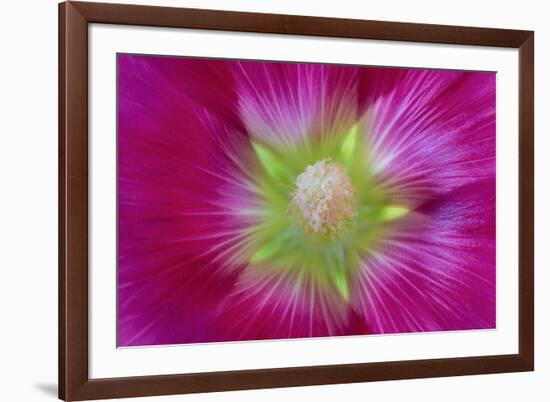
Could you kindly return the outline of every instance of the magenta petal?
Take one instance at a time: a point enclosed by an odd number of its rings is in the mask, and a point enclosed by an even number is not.
[[[168,102],[175,103],[174,108],[184,98],[181,108],[191,102],[196,107],[207,110],[212,115],[237,128],[242,129],[242,125],[238,110],[238,98],[235,89],[235,84],[230,70],[231,62],[221,60],[179,57],[146,56],[122,54],[118,56],[119,69],[132,75],[132,69],[137,69],[133,72],[140,75],[133,78],[138,86],[126,86],[126,90],[135,90],[148,87],[152,90],[161,90],[163,99]]]
[[[396,90],[396,88],[402,85],[410,69],[397,68],[367,67],[369,68],[360,68],[358,76],[358,101],[360,104],[360,109],[363,110],[374,103],[381,98],[389,95]]]
[[[239,111],[251,135],[258,140],[274,145],[287,145],[318,135],[331,136],[335,131],[347,128],[357,122],[357,68],[331,65],[291,63],[256,62],[237,62],[232,66],[236,86],[239,97]]]
[[[407,69],[388,77],[380,85],[379,95],[367,97],[369,130],[374,168],[386,179],[389,186],[402,197],[415,204],[440,192],[445,192],[466,184],[495,176],[496,125],[495,112],[496,108],[495,73],[482,73]]]
[[[276,274],[252,272],[248,269],[240,277],[235,286],[234,290],[222,306],[217,328],[227,339],[235,340],[271,339],[316,337],[353,334],[357,332],[358,320],[347,306],[339,300],[336,294],[327,294],[320,291],[314,286],[306,286],[296,283],[295,278],[289,278]],[[361,319],[358,325],[362,325]]]
[[[237,129],[221,122],[175,85],[174,81],[158,63],[158,59],[119,55],[119,104],[118,219],[119,252],[118,263],[119,299],[118,346],[191,342],[210,338],[209,328],[215,318],[216,306],[231,290],[240,268],[226,258],[238,242],[244,224],[234,212],[235,208],[245,206],[250,202],[250,195],[241,182],[241,168],[231,152],[236,148],[242,151],[250,147],[248,138]]]
[[[356,309],[362,312],[372,332],[378,333],[495,328],[495,133],[495,74],[401,69],[389,70],[369,69],[363,73],[360,99],[366,106],[368,127],[366,134],[370,142],[373,167],[394,198],[392,202],[406,205],[412,210],[404,220],[395,224],[394,234],[377,253],[366,257],[360,279],[354,293]]]
[[[385,333],[496,328],[495,220],[495,180],[485,180],[462,186],[424,205],[411,217],[398,225],[396,233],[380,252],[365,259],[359,285],[355,290],[356,306],[363,313],[373,333]]]

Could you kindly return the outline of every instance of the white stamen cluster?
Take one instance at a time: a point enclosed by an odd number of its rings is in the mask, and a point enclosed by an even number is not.
[[[356,217],[355,192],[350,179],[343,166],[328,159],[324,159],[312,165],[307,166],[304,172],[297,177],[295,190],[292,194],[293,198],[289,205],[289,212],[295,211],[299,212],[299,222],[305,231],[330,236],[331,238],[338,234],[342,234],[349,229],[349,223]]]

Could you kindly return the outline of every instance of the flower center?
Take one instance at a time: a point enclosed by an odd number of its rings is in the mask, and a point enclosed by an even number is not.
[[[296,187],[292,195],[293,197],[289,205],[289,212],[298,212],[298,224],[308,233],[321,234],[333,238],[337,235],[341,235],[347,232],[357,214],[355,196],[356,192],[345,169],[341,164],[332,162],[330,158],[319,161],[312,165],[308,165],[304,171],[296,178]]]

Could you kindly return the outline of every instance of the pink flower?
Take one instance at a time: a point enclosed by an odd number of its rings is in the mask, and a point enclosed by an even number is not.
[[[118,257],[118,346],[127,346],[244,340],[495,328],[495,73],[216,60],[148,56],[118,55],[119,154],[118,199],[119,252]]]

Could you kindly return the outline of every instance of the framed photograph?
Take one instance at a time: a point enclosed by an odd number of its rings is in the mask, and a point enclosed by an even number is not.
[[[64,401],[525,371],[534,370],[533,262],[534,32],[526,31],[97,3],[66,2],[59,5],[59,394]]]

